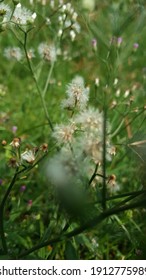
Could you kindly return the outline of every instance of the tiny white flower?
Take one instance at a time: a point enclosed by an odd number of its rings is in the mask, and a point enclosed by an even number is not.
[[[47,26],[51,25],[51,21],[50,18],[47,17],[46,20],[46,25],[49,25]]]
[[[9,144],[13,147],[16,148],[20,147],[21,141],[21,139],[19,138],[14,138],[12,142]]]
[[[60,15],[58,18],[59,23],[62,24],[63,24],[63,17]]]
[[[32,15],[32,19],[35,20],[35,19],[37,16],[38,15],[34,12]]]
[[[78,15],[75,11],[72,16],[72,20],[75,21],[77,20]]]
[[[118,83],[118,79],[116,77],[114,81],[114,85],[115,87]]]
[[[11,16],[12,11],[11,11],[10,7],[6,4],[1,3],[0,6],[0,12],[1,18],[3,16],[2,22],[4,23],[5,22],[9,21]]]
[[[52,135],[58,142],[58,143],[62,144],[63,143],[68,143],[72,141],[74,133],[76,129],[76,127],[75,123],[72,123],[68,125],[62,125],[64,124],[58,125],[56,125],[54,129],[54,131]]]
[[[103,152],[101,139],[100,135],[92,135],[87,133],[83,133],[83,135],[79,140],[79,146],[80,144],[82,148],[84,153],[87,157],[90,157],[95,164],[101,164],[102,160],[102,156]]]
[[[44,59],[53,63],[55,60],[56,62],[57,52],[57,51],[54,45],[52,44],[48,44],[44,42],[42,42],[38,47],[38,52],[41,58],[42,57]]]
[[[25,152],[21,154],[21,158],[22,162],[23,160],[27,162],[28,163],[32,164],[35,160],[35,156],[33,151],[31,150],[27,150],[29,151],[25,151]]]
[[[66,9],[69,13],[71,9],[72,9],[71,4],[69,1],[66,5]]]
[[[66,15],[65,12],[62,16],[63,22],[66,18]]]
[[[127,89],[124,94],[124,97],[127,98],[129,96],[130,92],[130,91],[131,90]]]
[[[33,50],[32,48],[28,50],[27,55],[29,59],[31,59],[35,57],[34,48]]]
[[[58,37],[61,37],[63,33],[63,30],[61,29],[59,29],[58,33]]]
[[[98,77],[95,79],[95,85],[98,87],[100,83],[100,81]]]
[[[89,88],[84,86],[84,81],[82,77],[78,76],[77,75],[67,87],[67,92],[66,90],[67,95],[67,99],[63,100],[62,105],[62,107],[70,109],[71,108],[77,107],[83,109],[86,107],[89,97]]]
[[[116,94],[117,97],[119,97],[121,93],[121,90],[119,89],[117,89]]]
[[[66,5],[65,3],[62,7],[62,11],[65,12],[66,10]]]
[[[4,49],[4,56],[8,59],[17,59],[15,60],[19,61],[21,60],[23,55],[22,56],[22,52],[20,48],[18,47],[8,47]]]
[[[67,28],[71,26],[71,20],[66,20],[64,26],[65,24],[65,28]]]
[[[21,3],[18,3],[16,7],[19,8],[21,8]]]
[[[88,108],[90,109],[84,110],[86,111],[81,112],[77,115],[75,119],[76,123],[80,124],[82,129],[90,134],[91,133],[97,133],[101,136],[102,135],[103,119],[103,114],[98,111],[98,110],[91,107]]]
[[[115,156],[116,152],[116,151],[115,147],[111,146],[110,142],[107,140],[106,147],[106,157],[107,161],[111,161],[113,156]]]
[[[54,0],[51,0],[50,2],[50,6],[53,10],[55,6],[55,4]]]
[[[81,28],[79,24],[76,22],[75,21],[72,25],[72,27],[76,33],[80,33]]]
[[[69,11],[71,16],[72,16],[74,12],[74,8],[71,8],[70,11]]]
[[[16,21],[16,23],[21,25],[25,25],[29,23],[33,23],[36,17],[36,13],[33,13],[29,10],[24,7],[22,7],[20,3],[16,6],[16,7],[13,14],[13,18],[12,18],[15,23]]]

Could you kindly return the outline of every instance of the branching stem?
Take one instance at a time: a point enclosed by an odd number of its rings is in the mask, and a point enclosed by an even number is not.
[[[18,173],[19,175],[18,169],[19,168],[17,168],[15,173],[9,186],[4,196],[0,205],[0,234],[2,245],[3,253],[6,254],[7,254],[7,246],[4,230],[4,208],[8,197],[10,193],[13,186],[14,185],[17,178]]]

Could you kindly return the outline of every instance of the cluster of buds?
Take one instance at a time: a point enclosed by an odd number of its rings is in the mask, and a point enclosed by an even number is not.
[[[10,167],[16,168],[20,166],[25,166],[25,164],[31,164],[31,165],[38,162],[37,161],[43,157],[44,153],[47,153],[48,151],[48,144],[46,143],[44,143],[38,147],[28,148],[23,152],[21,152],[21,145],[22,143],[21,138],[17,137],[15,137],[9,145],[12,147],[11,152],[13,156],[9,158],[8,165]],[[6,140],[2,140],[1,144],[4,146],[7,146],[7,142]]]
[[[110,107],[112,109],[116,107],[120,104],[120,105],[123,104],[125,106],[131,107],[134,103],[135,105],[136,97],[138,92],[141,87],[142,86],[138,83],[136,83],[132,85],[128,88],[124,89],[126,88],[119,87],[121,86],[121,84],[120,80],[116,77],[113,82],[113,86],[115,90],[115,94],[114,98],[111,102]]]
[[[69,34],[72,41],[74,41],[74,40],[76,36],[80,31],[80,26],[78,22],[77,21],[78,14],[75,11],[70,2],[69,2],[65,4],[63,4],[61,9],[61,13],[58,18],[59,26],[58,36],[62,36],[63,32],[67,29],[69,30]]]
[[[110,40],[110,44],[118,47],[118,49],[121,45],[123,41],[122,37],[117,37],[113,36]]]

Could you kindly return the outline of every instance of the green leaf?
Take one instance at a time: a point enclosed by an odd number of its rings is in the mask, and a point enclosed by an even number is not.
[[[17,235],[17,241],[27,249],[30,247],[28,246],[32,246],[31,241],[32,240],[28,237],[24,238],[19,235]]]
[[[1,132],[2,131],[6,130],[6,128],[1,126],[0,127]]]
[[[129,240],[131,241],[132,239],[129,232],[125,226],[124,226],[123,222],[119,219],[117,215],[114,215],[114,217],[117,222],[122,228],[126,234]]]
[[[77,251],[74,246],[72,242],[73,241],[68,240],[70,241],[67,241],[65,249],[65,259],[68,260],[75,260],[79,259],[79,257]]]

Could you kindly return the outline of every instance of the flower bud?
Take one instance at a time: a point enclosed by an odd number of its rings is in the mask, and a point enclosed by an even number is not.
[[[19,4],[19,1],[17,0],[12,0],[12,1],[15,6]]]
[[[3,145],[1,146],[6,146],[7,144],[6,140],[2,140],[1,144]]]
[[[11,141],[10,145],[15,148],[19,148],[21,141],[21,139],[19,138],[14,138],[12,142]]]

